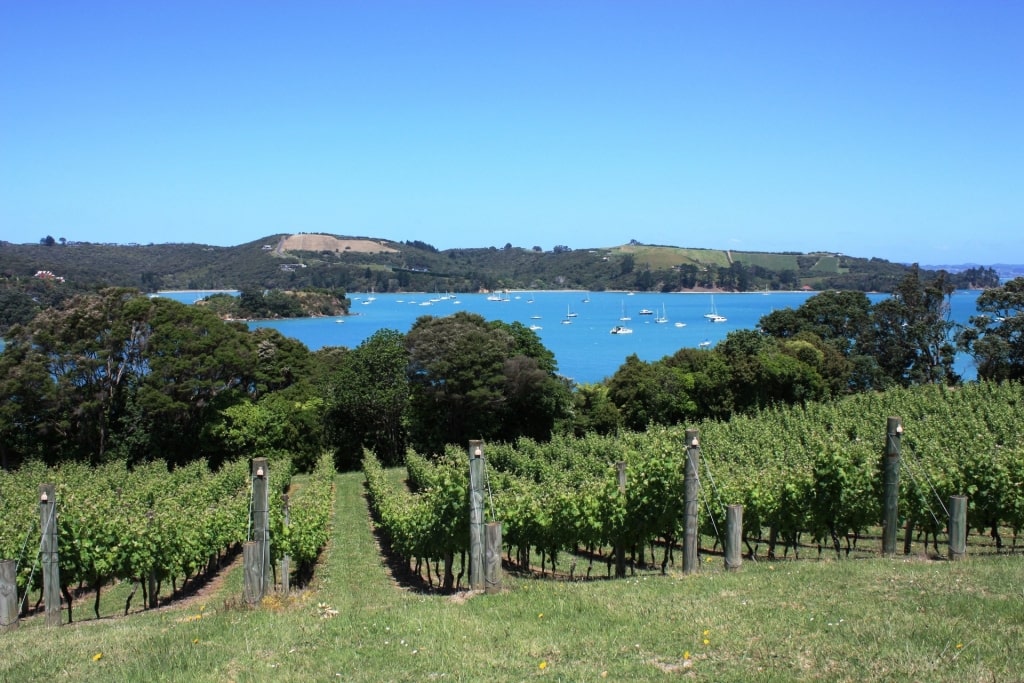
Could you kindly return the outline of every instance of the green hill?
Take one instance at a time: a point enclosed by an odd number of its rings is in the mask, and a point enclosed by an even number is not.
[[[700,249],[637,243],[575,250],[560,246],[550,251],[512,246],[439,250],[422,241],[400,242],[379,238],[309,234],[291,235],[277,234],[232,247],[172,243],[140,245],[120,245],[81,243],[17,244],[0,241],[0,281],[6,283],[31,281],[38,271],[49,271],[68,288],[92,288],[105,285],[133,286],[143,290],[252,288],[290,290],[309,288],[336,289],[348,291],[473,291],[503,289],[558,289],[672,291],[699,289],[737,291],[771,289],[850,289],[866,291],[890,291],[907,270],[907,266],[873,258],[859,258],[833,253],[774,253]],[[995,274],[982,271],[957,274],[958,286],[998,284]]]

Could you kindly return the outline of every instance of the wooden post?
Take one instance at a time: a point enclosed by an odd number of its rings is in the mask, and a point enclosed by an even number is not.
[[[40,484],[39,489],[41,540],[40,549],[46,626],[61,625],[61,600],[60,587],[55,488],[54,484]]]
[[[966,519],[967,505],[967,496],[951,496],[949,504],[949,543],[948,556],[951,561],[958,561],[966,558],[966,539],[967,523]]]
[[[900,417],[889,417],[887,423],[884,465],[883,537],[883,554],[887,557],[893,557],[896,552],[896,544],[898,529],[898,509],[900,458],[900,440],[903,430]]]
[[[272,575],[270,559],[269,520],[269,497],[268,493],[269,471],[267,458],[254,458],[252,466],[253,498],[253,540],[259,545],[258,550],[260,561],[260,599],[272,589]]]
[[[615,577],[624,578],[626,575],[625,542],[621,534],[619,535],[614,550],[616,561]],[[620,493],[625,495],[627,483],[627,464],[623,460],[616,463],[618,487]]]
[[[18,628],[19,622],[18,595],[16,578],[17,574],[17,560],[0,560],[0,633]]]
[[[683,569],[684,573],[695,573],[699,567],[698,550],[698,502],[699,488],[698,469],[700,449],[698,430],[689,429],[684,432],[687,448],[687,459],[684,482],[684,524]]]
[[[251,606],[259,603],[263,596],[263,572],[261,546],[257,541],[248,541],[243,544],[243,576],[244,580],[243,591],[245,602]]]
[[[499,593],[502,589],[502,572],[501,568],[502,548],[502,527],[501,522],[491,522],[485,525],[485,590],[487,594]]]
[[[483,442],[479,440],[469,440],[469,506],[470,550],[469,581],[470,589],[478,591],[485,589],[484,564],[484,490],[485,461],[483,454]]]
[[[734,571],[739,569],[742,563],[742,556],[741,552],[743,505],[729,505],[727,508],[725,550],[725,568],[729,571]]]
[[[290,593],[290,555],[284,554],[281,560],[281,592],[286,598]],[[290,525],[290,517],[289,498],[288,494],[282,494],[282,507],[284,528],[287,529]]]

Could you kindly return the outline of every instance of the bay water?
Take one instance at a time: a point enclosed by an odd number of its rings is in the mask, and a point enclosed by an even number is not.
[[[776,309],[800,307],[815,292],[725,293],[648,293],[561,291],[515,291],[498,295],[406,293],[398,294],[349,293],[353,302],[350,316],[251,321],[250,328],[271,327],[315,350],[329,345],[353,348],[382,328],[406,333],[419,316],[443,317],[461,310],[480,314],[487,320],[517,321],[528,327],[533,326],[544,345],[555,354],[559,373],[579,383],[594,383],[611,376],[632,353],[644,361],[656,361],[683,348],[711,348],[732,330],[755,329],[761,317]],[[957,291],[951,298],[951,319],[965,325],[976,312],[977,291]],[[956,368],[966,380],[977,376],[971,358],[961,354]],[[203,292],[167,292],[162,294],[190,304],[207,294]],[[726,320],[712,323],[704,316],[714,311]],[[611,334],[616,325],[629,328],[631,333]],[[873,303],[885,298],[886,294],[868,294]]]

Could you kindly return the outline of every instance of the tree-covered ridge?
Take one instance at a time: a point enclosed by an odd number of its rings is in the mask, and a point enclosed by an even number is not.
[[[559,289],[677,291],[699,288],[737,291],[802,288],[891,292],[908,267],[875,258],[860,258],[834,253],[772,253],[688,248],[630,243],[616,247],[573,250],[559,244],[548,252],[539,247],[512,246],[440,250],[422,241],[397,242],[373,238],[382,251],[335,248],[318,251],[284,251],[285,235],[274,235],[230,248],[190,244],[109,245],[72,242],[31,244],[0,243],[0,279],[25,280],[41,270],[50,271],[79,287],[128,286],[150,292],[162,289],[228,289],[293,290],[313,288],[353,291],[472,291],[506,289]],[[949,277],[958,288],[996,286],[999,277],[990,268],[976,268]]]

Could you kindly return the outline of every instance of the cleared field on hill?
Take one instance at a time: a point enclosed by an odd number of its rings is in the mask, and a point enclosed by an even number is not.
[[[349,251],[363,253],[395,253],[399,251],[374,240],[364,239],[343,239],[321,234],[293,234],[283,239],[281,248],[286,251],[309,251],[318,252],[323,251],[340,252]]]

